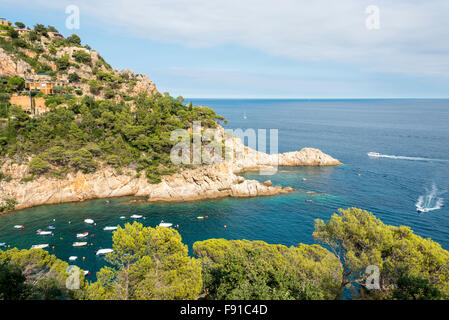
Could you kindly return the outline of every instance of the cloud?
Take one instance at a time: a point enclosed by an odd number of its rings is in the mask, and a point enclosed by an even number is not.
[[[74,3],[80,7],[81,13],[91,16],[108,25],[118,25],[149,39],[193,47],[211,47],[219,45],[236,45],[260,50],[273,55],[301,61],[319,61],[349,63],[360,67],[361,71],[378,72],[391,72],[410,75],[445,77],[449,75],[449,42],[446,37],[449,32],[449,0],[429,0],[425,1],[409,0],[275,0],[159,0],[155,1],[141,0],[128,1],[114,0],[97,0],[61,1],[55,2],[30,0],[18,1],[29,5],[34,2],[46,6],[57,6],[61,8],[68,4]],[[380,30],[369,30],[366,26],[367,13],[366,8],[372,4],[379,8]]]

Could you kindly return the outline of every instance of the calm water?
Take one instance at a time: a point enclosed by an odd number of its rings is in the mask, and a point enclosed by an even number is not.
[[[279,129],[279,152],[298,150],[304,147],[316,147],[342,161],[345,165],[328,168],[281,168],[277,174],[269,177],[275,184],[318,192],[314,196],[300,191],[280,196],[245,199],[226,199],[186,203],[164,204],[129,204],[130,198],[116,198],[107,203],[104,199],[78,203],[36,207],[0,217],[0,242],[5,242],[12,247],[29,248],[34,244],[50,243],[49,251],[66,261],[71,254],[79,257],[75,264],[93,273],[105,264],[103,258],[95,256],[95,250],[111,247],[111,231],[103,231],[104,226],[126,223],[118,217],[140,214],[145,217],[139,221],[148,226],[155,226],[162,220],[178,225],[184,242],[190,247],[195,241],[214,238],[261,240],[295,246],[298,242],[313,243],[312,233],[315,218],[328,219],[338,208],[354,206],[369,210],[388,224],[410,226],[419,235],[431,238],[449,250],[449,208],[443,204],[449,200],[449,162],[436,160],[449,160],[449,100],[225,100],[195,99],[192,103],[209,106],[229,120],[228,128]],[[430,161],[387,158],[371,158],[366,155],[371,151],[387,155],[435,159]],[[88,247],[73,248],[72,243],[76,240],[76,233],[89,231]],[[50,225],[57,226],[53,236],[38,236],[34,232]],[[442,207],[425,213],[417,213],[415,204],[421,196],[425,208]],[[267,177],[248,172],[245,177],[265,181]],[[95,219],[97,226],[87,225],[82,221],[87,218]],[[24,230],[18,231],[12,228],[17,224],[24,225]],[[196,216],[209,216],[199,221]]]

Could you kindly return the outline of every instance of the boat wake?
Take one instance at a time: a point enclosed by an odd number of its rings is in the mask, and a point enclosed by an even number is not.
[[[432,161],[445,162],[449,162],[449,160],[445,159],[436,159],[420,157],[396,156],[398,155],[386,155],[375,152],[368,152],[367,155],[371,157],[384,158],[397,159],[402,160],[421,161]]]
[[[419,196],[417,203],[415,205],[416,207],[418,212],[423,212],[423,213],[432,211],[440,209],[444,204],[444,200],[440,197],[444,192],[439,191],[435,184],[433,184],[431,189],[430,190],[426,188],[426,193],[423,195]]]

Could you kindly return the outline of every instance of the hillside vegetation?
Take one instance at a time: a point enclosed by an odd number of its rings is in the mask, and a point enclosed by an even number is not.
[[[111,68],[99,55],[93,53],[88,46],[82,47],[78,36],[73,35],[65,39],[52,37],[51,32],[58,31],[53,28],[36,25],[33,31],[19,36],[12,31],[5,37],[0,37],[0,48],[18,65],[27,66],[22,73],[8,76],[4,72],[0,79],[0,118],[4,118],[0,125],[0,165],[7,160],[17,163],[29,165],[29,179],[39,175],[46,175],[54,177],[63,177],[69,172],[81,171],[85,173],[95,172],[100,166],[109,166],[119,170],[125,166],[145,174],[152,183],[160,182],[160,175],[172,173],[177,169],[170,161],[169,154],[174,142],[169,140],[171,131],[177,129],[189,129],[193,121],[200,121],[205,128],[216,127],[218,120],[224,120],[210,108],[185,105],[182,97],[173,98],[168,94],[162,94],[152,89],[151,82],[129,71],[120,72]],[[48,108],[47,112],[37,116],[18,106],[10,105],[9,98],[12,94],[24,94],[25,78],[37,76],[36,72],[47,72],[55,81],[66,80],[72,85],[56,88],[56,93],[47,96],[39,91],[31,92],[36,97],[43,97]],[[72,56],[64,55],[57,57],[58,50],[64,52],[73,50]],[[0,172],[0,180],[9,178]],[[146,90],[136,91],[136,86]],[[81,49],[89,50],[89,54]]]

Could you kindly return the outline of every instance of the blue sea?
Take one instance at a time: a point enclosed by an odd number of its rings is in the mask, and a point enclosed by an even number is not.
[[[261,240],[274,244],[295,245],[299,243],[313,244],[314,219],[329,219],[339,208],[358,207],[371,211],[386,224],[410,226],[417,234],[436,241],[449,251],[449,100],[248,100],[192,99],[193,104],[209,106],[230,121],[225,128],[278,129],[279,152],[299,150],[304,147],[318,148],[343,162],[339,167],[281,167],[274,176],[260,176],[256,173],[245,173],[244,177],[263,181],[270,179],[275,185],[290,186],[299,190],[290,194],[267,197],[240,199],[229,198],[216,200],[166,204],[129,204],[130,198],[99,199],[85,202],[36,207],[0,216],[0,242],[6,242],[6,247],[30,248],[34,244],[49,243],[48,251],[67,261],[69,256],[78,256],[78,260],[71,263],[91,272],[87,279],[95,279],[95,272],[105,264],[104,258],[95,256],[96,249],[112,247],[112,231],[103,231],[104,226],[123,224],[133,219],[121,220],[119,216],[144,215],[139,221],[148,226],[155,226],[163,220],[179,226],[179,231],[190,252],[193,242],[213,238]],[[87,247],[72,247],[77,232],[90,232]],[[47,228],[50,224],[56,227],[53,236],[37,236],[35,230]],[[387,157],[368,157],[367,152],[377,152]],[[95,219],[96,225],[89,225],[83,222],[87,218]],[[24,225],[24,230],[14,230],[13,225]],[[426,211],[417,213],[417,204]],[[208,216],[200,221],[197,216]],[[311,194],[302,190],[317,192]]]

